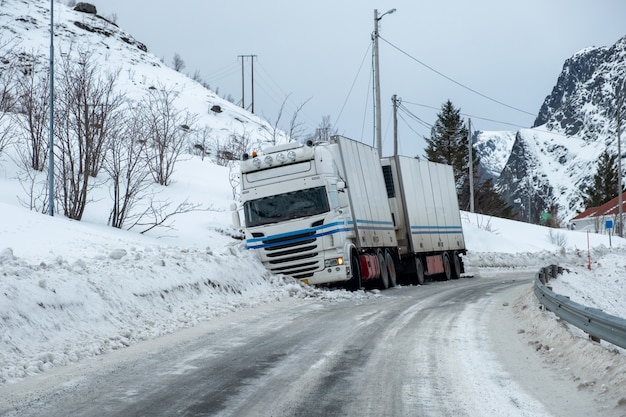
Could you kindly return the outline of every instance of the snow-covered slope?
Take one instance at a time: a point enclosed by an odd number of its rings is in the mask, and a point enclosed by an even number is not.
[[[69,54],[76,59],[80,53],[86,53],[102,71],[114,72],[120,71],[116,89],[124,94],[128,100],[138,101],[151,89],[163,86],[172,89],[177,93],[175,104],[178,108],[197,116],[197,122],[191,128],[199,133],[208,128],[212,148],[225,144],[232,135],[247,135],[254,147],[273,138],[274,129],[268,122],[223,99],[197,82],[167,66],[156,56],[150,52],[149,45],[145,45],[116,25],[98,15],[76,11],[61,3],[54,3],[54,43],[56,67],[62,56]],[[46,71],[48,67],[50,47],[50,2],[45,0],[3,0],[0,9],[0,65],[31,66],[29,54],[34,56],[37,70]],[[219,113],[210,110],[214,106],[219,106],[223,112]],[[279,140],[285,140],[283,132],[277,132]],[[198,45],[200,54],[203,46]]]
[[[598,156],[606,149],[613,154],[617,154],[616,115],[616,93],[619,86],[626,92],[626,36],[610,47],[586,48],[576,53],[564,63],[563,69],[552,92],[546,99],[542,106],[533,128],[519,130],[511,144],[512,132],[480,132],[475,147],[485,171],[498,179],[497,186],[499,191],[506,201],[517,209],[521,218],[537,222],[541,212],[556,208],[562,223],[584,209],[581,192],[591,181],[596,172]],[[626,100],[622,100],[621,113],[626,115]]]
[[[536,128],[519,130],[508,160],[497,182],[501,195],[510,203],[514,203],[522,219],[528,219],[530,214],[531,222],[538,223],[541,212],[557,207],[557,213],[563,223],[582,208],[581,191],[595,172],[596,161],[603,148],[596,143],[590,143],[575,137],[567,137],[559,133]]]
[[[510,155],[516,136],[516,132],[506,131],[479,131],[474,135],[473,142],[473,147],[475,151],[480,157],[481,164],[486,174],[491,178],[498,179]]]

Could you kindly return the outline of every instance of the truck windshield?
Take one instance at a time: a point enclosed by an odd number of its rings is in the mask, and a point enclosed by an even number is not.
[[[252,227],[297,218],[310,216],[327,212],[329,211],[329,204],[326,192],[324,186],[318,187],[270,196],[250,201],[244,202],[244,208],[245,222],[247,227]]]

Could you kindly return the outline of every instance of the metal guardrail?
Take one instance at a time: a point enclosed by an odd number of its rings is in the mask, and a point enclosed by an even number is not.
[[[610,315],[598,309],[582,305],[572,301],[567,297],[554,293],[551,289],[546,286],[550,278],[556,278],[557,274],[562,274],[563,268],[556,265],[552,265],[547,267],[541,268],[535,277],[534,286],[534,293],[543,306],[567,322],[577,327],[587,333],[593,341],[597,341],[604,340],[622,348],[626,349],[626,319]]]

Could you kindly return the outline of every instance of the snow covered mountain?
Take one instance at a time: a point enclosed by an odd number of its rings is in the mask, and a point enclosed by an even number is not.
[[[551,94],[547,96],[541,108],[533,128],[517,131],[512,142],[511,132],[481,132],[475,138],[475,146],[486,172],[497,179],[497,187],[504,199],[518,210],[521,219],[538,222],[541,212],[551,210],[564,222],[583,209],[581,193],[595,175],[598,156],[606,149],[617,154],[616,115],[616,88],[620,85],[626,90],[626,36],[610,47],[586,48],[576,53],[564,63],[563,69]],[[621,113],[626,115],[626,102],[622,100]]]
[[[97,14],[96,6],[86,3],[80,3],[74,8],[54,2],[54,39],[55,63],[68,54],[77,58],[79,53],[88,51],[91,60],[95,60],[97,67],[109,71],[120,71],[116,87],[130,100],[137,101],[146,95],[149,90],[162,86],[173,89],[177,95],[174,105],[196,116],[196,123],[191,127],[211,150],[227,143],[233,134],[247,137],[252,145],[274,140],[276,134],[279,140],[284,140],[284,134],[277,131],[265,120],[223,99],[200,83],[166,65],[144,44],[109,20]],[[45,0],[2,0],[0,11],[0,69],[13,65],[32,67],[47,71],[50,51],[50,2]]]

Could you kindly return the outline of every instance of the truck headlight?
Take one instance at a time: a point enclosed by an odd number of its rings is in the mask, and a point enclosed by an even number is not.
[[[330,259],[326,259],[325,262],[325,268],[336,266],[340,266],[343,265],[343,258],[341,257],[337,257],[339,258]]]

